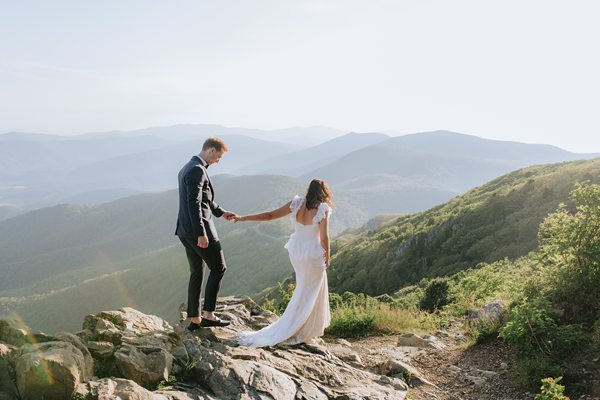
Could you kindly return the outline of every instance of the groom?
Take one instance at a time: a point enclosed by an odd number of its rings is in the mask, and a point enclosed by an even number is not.
[[[207,172],[207,168],[214,163],[218,163],[229,147],[219,138],[213,137],[206,140],[199,155],[193,157],[181,170],[178,175],[179,187],[179,209],[176,232],[185,249],[191,272],[188,288],[187,315],[192,318],[188,330],[193,331],[201,327],[226,326],[231,322],[217,318],[214,314],[217,297],[221,280],[226,270],[224,256],[212,216],[223,217],[228,220],[235,218],[236,214],[223,210],[214,200],[213,187]],[[210,272],[206,285],[202,315],[199,314],[201,285],[203,278],[203,260],[209,268]]]

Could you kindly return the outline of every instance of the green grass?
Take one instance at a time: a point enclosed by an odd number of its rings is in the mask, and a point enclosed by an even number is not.
[[[332,313],[332,320],[330,326],[326,329],[326,334],[337,337],[344,338],[352,338],[379,335],[384,335],[399,334],[408,332],[423,333],[431,332],[437,328],[437,324],[435,318],[430,314],[416,309],[408,310],[410,309],[397,308],[384,303],[378,303],[365,306],[344,306],[334,309]]]

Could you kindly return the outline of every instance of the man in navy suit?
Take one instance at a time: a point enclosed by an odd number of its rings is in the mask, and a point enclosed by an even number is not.
[[[178,175],[179,187],[179,209],[176,232],[185,248],[191,272],[188,288],[187,315],[192,318],[188,329],[192,331],[201,327],[220,326],[227,326],[231,322],[217,318],[214,314],[217,297],[221,280],[226,270],[226,266],[223,253],[214,222],[212,217],[223,217],[228,220],[232,220],[237,214],[226,211],[215,202],[213,187],[206,169],[212,164],[218,163],[229,147],[220,139],[214,137],[206,140],[199,155],[193,157],[181,170]],[[201,286],[203,277],[203,260],[210,270],[205,290],[205,298],[201,316],[199,311]]]

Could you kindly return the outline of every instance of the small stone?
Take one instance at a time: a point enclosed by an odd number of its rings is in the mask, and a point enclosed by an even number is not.
[[[482,370],[477,371],[484,377],[487,378],[493,378],[499,375],[497,372],[494,371]]]
[[[452,365],[448,368],[451,372],[455,373],[459,373],[463,370],[459,367],[454,365]]]
[[[485,378],[468,375],[466,375],[465,378],[469,381],[476,386],[481,386],[485,384],[486,383],[486,379]]]
[[[360,364],[362,361],[359,355],[355,353],[350,353],[346,354],[343,354],[338,357],[343,360],[348,362]]]
[[[431,348],[440,349],[446,346],[435,337],[433,336],[427,336],[424,338],[422,338],[417,335],[413,333],[402,334],[398,339],[397,346],[415,347],[422,348]]]

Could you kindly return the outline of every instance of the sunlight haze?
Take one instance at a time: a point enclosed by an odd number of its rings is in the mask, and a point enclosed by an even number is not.
[[[597,22],[600,6],[594,1],[495,1],[356,1],[352,0],[264,1],[101,1],[0,1],[0,88],[0,133],[11,131],[65,134],[133,129],[189,123],[219,124],[231,127],[270,129],[318,125],[349,131],[401,134],[443,129],[495,139],[550,144],[578,152],[600,152],[598,105],[600,58],[596,50],[600,27]]]

